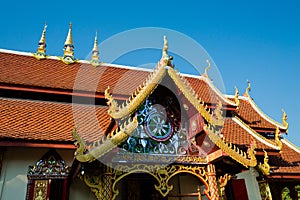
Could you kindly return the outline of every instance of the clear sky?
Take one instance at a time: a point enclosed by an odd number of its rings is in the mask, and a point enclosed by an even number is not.
[[[236,0],[184,1],[99,1],[35,1],[1,1],[0,24],[0,48],[30,52],[35,52],[45,21],[48,25],[47,32],[47,55],[62,55],[62,49],[70,20],[73,24],[73,38],[75,45],[75,57],[81,59],[85,59],[92,47],[95,31],[99,30],[99,43],[120,32],[136,28],[147,27],[160,27],[178,31],[196,40],[208,52],[220,71],[225,87],[226,93],[233,94],[236,85],[242,94],[246,87],[246,80],[250,80],[252,89],[250,94],[260,108],[275,120],[281,122],[282,108],[287,112],[290,126],[287,138],[300,146],[300,117],[300,104],[298,100],[300,96],[299,81],[298,77],[300,72],[300,1],[283,1],[273,0],[261,1],[257,0],[247,1]],[[178,41],[169,41],[169,46],[172,51],[172,45]],[[160,58],[153,55],[153,64]],[[136,65],[133,61],[125,64]]]

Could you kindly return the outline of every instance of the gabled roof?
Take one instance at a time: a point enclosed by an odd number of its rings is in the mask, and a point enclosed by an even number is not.
[[[287,131],[287,127],[286,127],[282,124],[274,120],[261,110],[255,103],[252,99],[251,97],[241,96],[239,96],[239,104],[238,108],[236,112],[240,119],[249,126],[254,129],[258,131],[270,131],[270,132],[274,131],[278,127],[283,131]],[[233,98],[230,94],[226,96],[230,99],[233,100]]]
[[[0,98],[0,137],[2,141],[6,139],[14,139],[31,142],[37,141],[58,142],[64,142],[73,143],[74,140],[71,133],[72,129],[77,126],[83,138],[88,141],[95,141],[102,135],[103,135],[109,125],[110,119],[107,113],[107,108],[102,106],[97,106],[97,107],[86,105],[63,103],[48,102],[16,99]]]
[[[109,86],[112,93],[116,96],[130,96],[147,77],[153,70],[105,63],[101,63],[98,67],[95,67],[87,61],[78,61],[72,64],[66,64],[57,57],[53,56],[48,56],[46,59],[38,60],[30,53],[19,52],[0,49],[0,86],[3,85],[19,86],[31,88],[41,88],[62,90],[87,92],[103,94],[105,90]],[[201,97],[204,102],[210,103],[213,101],[221,100],[224,106],[228,105],[235,106],[233,102],[229,100],[206,78],[200,76],[182,75],[188,80],[195,91]]]

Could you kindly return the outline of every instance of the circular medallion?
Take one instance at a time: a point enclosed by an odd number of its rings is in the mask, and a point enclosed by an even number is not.
[[[145,121],[145,130],[149,137],[157,141],[165,141],[169,139],[172,136],[173,132],[172,126],[170,121],[166,118],[168,117],[162,113],[156,112],[150,112]]]

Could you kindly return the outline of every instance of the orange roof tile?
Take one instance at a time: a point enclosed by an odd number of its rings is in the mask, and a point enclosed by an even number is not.
[[[93,107],[95,106],[81,105],[77,104],[73,105],[66,103],[60,103],[35,101],[11,99],[6,99],[0,98],[0,138],[4,139],[7,138],[13,139],[32,140],[52,141],[63,142],[73,142],[72,131],[75,126],[78,126],[78,131],[86,141],[94,141],[100,138],[109,125],[109,118],[106,107],[101,106]]]
[[[223,129],[222,128],[222,133],[227,141],[234,144],[247,148],[248,148],[251,142],[251,134],[250,134],[244,129],[230,118],[226,118],[225,121]],[[258,140],[253,137],[255,140],[257,145],[257,149],[273,150],[275,149],[265,144],[269,142],[268,141],[266,138],[266,143],[264,143]]]
[[[123,67],[113,67],[116,65],[106,64],[102,64],[98,68],[86,63],[78,62],[68,65],[57,59],[48,59],[38,60],[31,56],[0,52],[0,84],[7,84],[20,85],[30,87],[39,87],[57,89],[75,90],[102,93],[104,93],[105,90],[109,85],[111,94],[126,95],[131,95],[139,85],[141,85],[146,79],[150,72],[148,71]],[[216,103],[218,99],[222,101],[223,105],[230,103],[225,97],[221,98],[219,94],[210,87],[207,82],[202,79],[193,77],[185,77],[199,96],[207,103]]]
[[[283,173],[287,174],[300,173],[300,154],[299,150],[298,152],[287,144],[289,144],[288,140],[287,142],[283,142],[283,145],[282,150],[280,155],[282,155],[279,157],[269,156],[269,163],[273,172],[271,175]]]
[[[244,99],[240,99],[240,103],[239,108],[237,112],[241,119],[248,125],[252,128],[257,129],[270,129],[275,130],[276,128],[276,126],[265,119],[257,112],[249,102],[249,101]]]

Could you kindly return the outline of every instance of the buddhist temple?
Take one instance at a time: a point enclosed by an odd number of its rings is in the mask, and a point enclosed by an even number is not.
[[[210,61],[202,75],[181,74],[172,63],[173,58],[168,52],[171,43],[177,41],[168,41],[166,35],[162,40],[162,53],[152,70],[109,63],[101,60],[101,50],[98,45],[98,34],[90,40],[92,54],[90,60],[76,60],[76,51],[72,36],[72,24],[70,23],[61,57],[48,55],[46,49],[46,23],[39,41],[37,51],[32,53],[0,49],[0,199],[53,200],[84,199],[113,200],[266,200],[298,199],[300,191],[300,149],[285,138],[288,130],[287,114],[282,110],[282,121],[278,122],[272,119],[257,106],[251,97],[249,81],[241,96],[237,87],[235,94],[224,94],[214,84],[209,77]]]

